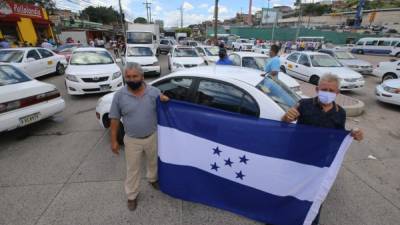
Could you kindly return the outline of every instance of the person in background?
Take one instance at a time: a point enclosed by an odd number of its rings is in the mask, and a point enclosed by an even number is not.
[[[95,47],[95,44],[93,40],[91,39],[89,39],[89,43],[88,43],[90,47]]]
[[[265,66],[264,71],[268,74],[273,78],[275,78],[278,74],[280,70],[280,60],[278,55],[279,49],[280,48],[276,45],[272,45],[270,48],[270,50],[269,55],[271,59],[269,60]]]
[[[233,63],[229,58],[227,55],[227,52],[225,48],[220,48],[219,53],[219,59],[216,63],[216,65],[233,65]]]
[[[53,46],[49,43],[47,39],[44,39],[42,43],[41,42],[41,47],[44,48],[51,49]]]
[[[8,43],[9,42],[4,39],[5,38],[0,38],[0,48],[10,48],[10,44]]]
[[[304,51],[306,46],[306,44],[303,39],[300,43],[300,48],[299,49],[300,51]]]

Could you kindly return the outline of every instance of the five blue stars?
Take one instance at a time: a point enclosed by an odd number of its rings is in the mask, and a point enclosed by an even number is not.
[[[225,165],[227,165],[231,167],[232,167],[233,162],[229,159],[231,158],[226,159],[228,160],[223,160],[225,161]]]
[[[245,176],[242,172],[241,170],[240,172],[236,172],[236,178],[238,178],[242,180],[243,180],[244,175]]]
[[[217,148],[213,148],[214,153],[212,154],[218,154],[216,155],[220,156],[220,153],[223,151],[219,150],[219,147],[215,147]]]
[[[219,171],[218,170],[219,166],[217,166],[217,165],[214,161],[214,164],[210,164],[211,166],[211,170]]]
[[[239,157],[240,161],[240,163],[244,162],[242,163],[247,164],[247,162],[249,159],[248,160],[244,154],[242,157]]]

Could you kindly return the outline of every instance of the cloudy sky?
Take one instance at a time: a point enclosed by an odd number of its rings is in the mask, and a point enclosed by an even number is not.
[[[155,19],[159,19],[163,20],[166,27],[178,26],[180,19],[180,14],[178,8],[182,5],[184,9],[184,26],[191,24],[198,23],[202,21],[211,19],[213,16],[214,4],[215,0],[146,0],[150,2],[151,2],[153,20]],[[249,1],[247,0],[219,0],[219,18],[224,19],[231,18],[235,16],[237,12],[242,12],[247,13]],[[89,5],[104,5],[108,6],[111,5],[118,10],[118,0],[56,0],[56,5],[61,8],[68,8],[77,11],[77,8]],[[146,11],[143,3],[145,0],[121,0],[123,9],[129,19],[133,19],[137,17],[141,16],[146,18]],[[253,12],[267,6],[269,2],[266,0],[253,0]],[[270,6],[279,5],[286,5],[293,6],[294,0],[270,0]]]

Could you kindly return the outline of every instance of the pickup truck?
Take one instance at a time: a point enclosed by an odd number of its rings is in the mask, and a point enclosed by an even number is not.
[[[232,42],[232,49],[235,51],[253,51],[253,49],[254,43],[248,39],[238,39],[234,42]]]

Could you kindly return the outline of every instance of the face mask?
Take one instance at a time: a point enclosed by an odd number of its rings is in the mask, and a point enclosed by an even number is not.
[[[137,82],[133,81],[127,81],[126,83],[130,89],[131,88],[132,90],[136,90],[140,88],[142,84],[142,81]]]
[[[324,104],[329,104],[333,102],[334,100],[335,102],[336,97],[336,93],[329,92],[325,91],[318,91],[318,97],[320,102]]]

